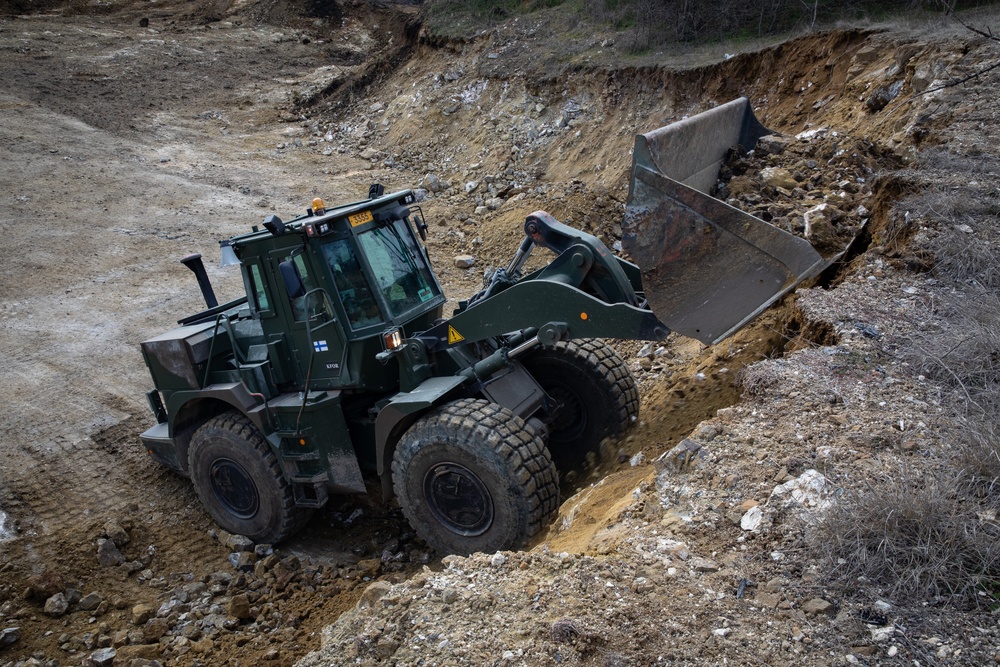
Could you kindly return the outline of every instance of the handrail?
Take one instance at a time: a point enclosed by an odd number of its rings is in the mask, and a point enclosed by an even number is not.
[[[317,287],[307,292],[303,297],[303,304],[308,303],[307,299],[312,294],[318,292],[323,296],[324,306],[328,307],[328,312],[332,314],[329,320],[319,325],[315,330],[311,327],[311,323],[314,318],[307,317],[305,321],[308,341],[310,345],[309,358],[307,364],[307,370],[302,393],[302,402],[296,417],[294,436],[300,435],[301,419],[308,397],[311,375],[316,348],[314,343],[313,332],[321,329],[326,326],[337,322],[332,300],[325,288]]]

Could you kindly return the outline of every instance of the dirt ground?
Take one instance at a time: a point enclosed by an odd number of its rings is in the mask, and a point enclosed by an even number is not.
[[[997,46],[954,23],[827,31],[747,54],[724,44],[699,54],[713,64],[601,61],[600,41],[575,63],[545,53],[538,27],[525,19],[468,42],[441,40],[421,31],[418,6],[352,2],[334,15],[303,16],[302,7],[270,2],[172,3],[167,1],[0,16],[1,341],[6,357],[0,381],[0,627],[19,631],[0,635],[0,665],[124,665],[371,664],[968,664],[1000,662],[996,617],[986,612],[929,612],[892,599],[895,635],[880,639],[857,619],[857,604],[827,590],[779,514],[762,533],[741,529],[741,516],[779,485],[819,466],[837,483],[861,474],[884,438],[931,448],[951,429],[937,389],[889,360],[871,371],[872,339],[858,323],[903,340],[917,296],[936,289],[892,230],[893,204],[903,193],[891,174],[912,165],[919,149],[942,144],[971,159],[999,152],[995,72],[957,87],[934,90],[1000,58]],[[419,543],[397,509],[372,497],[337,499],[288,544],[248,555],[204,515],[188,481],[157,467],[139,446],[138,435],[153,422],[143,394],[151,387],[138,344],[201,308],[195,281],[177,258],[201,251],[219,297],[236,297],[243,288],[238,275],[215,267],[217,243],[274,213],[289,216],[320,195],[330,202],[364,197],[370,183],[421,189],[432,260],[449,296],[461,299],[480,286],[484,267],[505,264],[519,242],[524,215],[540,208],[602,237],[611,247],[618,240],[633,135],[741,95],[750,97],[763,124],[794,138],[802,195],[771,189],[754,198],[759,181],[729,181],[735,204],[794,226],[804,208],[836,200],[863,232],[861,243],[813,287],[784,302],[728,341],[710,348],[674,337],[659,352],[616,341],[639,381],[643,402],[640,422],[566,502],[553,528],[528,552],[442,560]],[[687,437],[705,448],[695,470],[664,476],[659,457]],[[769,364],[745,397],[740,369],[766,358]],[[101,564],[98,545],[108,538],[118,544],[124,563]],[[747,602],[733,593],[743,581],[755,581]],[[456,268],[453,257],[474,255],[473,269]],[[980,13],[969,20],[997,26],[996,14]],[[69,604],[61,611],[46,604],[58,592]],[[893,423],[923,425],[904,435]]]

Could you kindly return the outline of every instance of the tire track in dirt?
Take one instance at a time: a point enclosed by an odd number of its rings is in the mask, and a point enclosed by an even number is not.
[[[235,194],[170,174],[141,158],[155,152],[150,148],[109,134],[0,90],[5,122],[0,127],[0,180],[13,186],[0,196],[0,227],[4,234],[5,257],[0,284],[0,342],[6,354],[0,389],[7,398],[0,419],[0,508],[19,532],[0,549],[0,600],[20,600],[28,576],[53,572],[79,587],[132,601],[153,599],[158,592],[124,576],[119,568],[98,566],[96,541],[109,518],[127,526],[133,539],[123,550],[126,557],[165,573],[222,567],[226,553],[209,535],[209,524],[187,482],[149,462],[137,439],[150,420],[142,398],[148,382],[137,343],[152,330],[170,328],[176,313],[197,310],[197,291],[180,287],[189,279],[173,259],[189,243],[205,243],[214,237],[212,209],[233,215],[252,209]],[[43,618],[22,623],[26,638],[45,627]],[[186,240],[164,239],[164,229],[183,228]]]

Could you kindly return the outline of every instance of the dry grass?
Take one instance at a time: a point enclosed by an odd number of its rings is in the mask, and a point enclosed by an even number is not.
[[[967,292],[954,294],[937,305],[935,327],[927,329],[912,339],[910,346],[903,352],[904,358],[921,373],[946,385],[956,388],[970,405],[977,405],[1000,386],[1000,297],[991,293],[971,294]]]
[[[936,259],[935,273],[952,280],[977,284],[988,289],[995,289],[1000,281],[1000,275],[995,268],[1000,265],[1000,239],[984,238],[984,233],[971,233],[947,233],[938,235],[932,242],[930,249]],[[991,228],[990,237],[995,235],[995,228]]]
[[[947,466],[937,470],[907,464],[853,493],[846,494],[813,528],[810,538],[818,552],[825,553],[834,578],[849,586],[865,581],[888,588],[898,599],[914,596],[934,600],[959,601],[972,604],[994,604],[1000,588],[1000,525],[976,495],[968,493],[968,479],[964,473]]]
[[[956,419],[955,435],[944,441],[942,449],[925,458],[918,469],[912,463],[900,464],[894,474],[869,483],[846,498],[826,515],[817,532],[817,547],[833,545],[832,558],[843,581],[855,582],[861,576],[903,595],[957,598],[967,602],[995,604],[1000,594],[1000,525],[995,514],[1000,507],[1000,414],[1000,298],[983,294],[953,298],[937,311],[939,327],[921,334],[903,354],[919,371],[953,390]]]
[[[906,353],[907,360],[925,375],[959,389],[969,403],[974,405],[987,388],[1000,386],[1000,299],[995,291],[1000,287],[1000,195],[991,184],[1000,170],[1000,160],[987,156],[961,156],[936,147],[921,154],[924,181],[930,184],[920,192],[897,203],[896,208],[924,228],[917,242],[934,256],[934,274],[951,288],[951,296],[937,303],[931,318],[936,328],[927,330],[912,340],[912,349]]]
[[[1000,411],[1000,387],[993,387],[979,395],[979,403],[960,420],[961,429],[963,436],[958,442],[954,443],[955,457],[954,465],[962,472],[968,492],[980,498],[995,509],[1000,509]]]
[[[846,0],[815,0],[809,3],[798,0],[725,0],[710,3],[685,0],[424,0],[427,27],[433,34],[456,37],[468,37],[514,18],[552,11],[562,25],[590,34],[614,35],[615,48],[631,54],[650,53],[680,44],[732,42],[752,42],[763,37],[831,27],[842,22],[868,24],[874,21],[898,20],[907,21],[933,20],[939,22],[944,10],[940,0],[884,0],[879,2]],[[549,44],[554,44],[555,35],[550,35]]]
[[[935,258],[934,274],[947,281],[988,289],[1000,288],[1000,193],[982,184],[992,182],[1000,170],[1000,161],[984,156],[959,156],[942,149],[931,149],[921,154],[921,166],[936,176],[932,185],[898,203],[896,210],[932,229],[925,247]]]
[[[882,477],[862,481],[814,524],[809,537],[818,553],[823,554],[835,578],[850,587],[866,581],[886,588],[896,596],[994,606],[1000,601],[1000,455],[1000,300],[995,289],[1000,286],[1000,195],[989,184],[1000,168],[999,161],[981,156],[970,159],[937,149],[923,153],[920,180],[931,185],[897,203],[894,213],[919,230],[909,241],[934,254],[934,273],[946,289],[927,302],[921,330],[900,350],[900,360],[942,387],[943,395],[953,399],[955,428],[941,435],[942,446],[910,459],[885,458]]]

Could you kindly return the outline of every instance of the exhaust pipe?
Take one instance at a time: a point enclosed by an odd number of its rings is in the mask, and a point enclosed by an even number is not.
[[[196,277],[208,309],[213,309],[219,305],[208,277],[202,261],[202,255],[199,253],[192,253],[179,261],[192,271]]]

